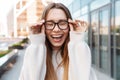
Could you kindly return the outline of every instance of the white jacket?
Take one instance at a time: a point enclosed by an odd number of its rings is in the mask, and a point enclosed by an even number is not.
[[[97,80],[96,76],[94,72],[91,68],[91,54],[90,50],[88,46],[84,40],[84,33],[80,33],[72,31],[70,31],[70,41],[68,45],[69,64],[69,68],[68,79],[71,80]],[[45,34],[41,33],[42,34],[38,34],[30,35],[30,39],[31,43],[28,48],[27,48],[25,53],[24,60],[21,72],[19,79],[20,80],[43,80],[45,79],[46,69],[46,53],[45,38]]]

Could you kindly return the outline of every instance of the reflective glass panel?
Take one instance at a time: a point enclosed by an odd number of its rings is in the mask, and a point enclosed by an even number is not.
[[[109,29],[108,31],[109,27],[109,11],[107,10],[102,10],[100,13],[100,68],[101,68],[105,71],[103,72],[108,72],[109,64],[109,60],[108,62],[110,55],[109,57],[109,53],[108,50],[109,52],[108,47],[109,41],[108,43],[109,39],[108,41],[109,31],[108,33]]]
[[[109,3],[111,1],[109,0],[95,0],[91,3],[90,8],[90,10],[93,10],[105,5]]]
[[[97,54],[98,56],[99,46],[99,38],[98,25],[99,27],[98,20],[99,20],[98,17],[98,12],[96,12],[92,14],[91,17],[91,21],[92,35],[92,62],[93,64],[97,64],[96,60],[97,61],[98,61]]]
[[[116,44],[116,50],[117,56],[116,54],[117,58],[116,57],[117,61],[116,59],[117,63],[116,61],[117,64],[117,68],[116,70],[117,72],[117,80],[120,80],[120,1],[117,1],[115,5],[115,30]]]

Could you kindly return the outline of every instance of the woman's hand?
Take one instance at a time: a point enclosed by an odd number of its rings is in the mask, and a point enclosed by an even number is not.
[[[83,32],[85,32],[87,30],[88,26],[88,25],[85,21],[77,20],[74,21],[70,19],[68,20],[70,27],[70,31]]]
[[[33,24],[30,28],[30,32],[31,34],[35,34],[44,33],[45,32],[44,27],[44,25],[43,25],[45,21],[46,20],[42,20],[38,22],[39,23]]]

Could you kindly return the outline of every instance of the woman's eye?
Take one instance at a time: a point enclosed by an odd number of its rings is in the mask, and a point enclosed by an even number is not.
[[[60,22],[59,25],[66,25],[68,23],[66,22]]]
[[[46,26],[53,26],[55,24],[51,23],[46,23]]]

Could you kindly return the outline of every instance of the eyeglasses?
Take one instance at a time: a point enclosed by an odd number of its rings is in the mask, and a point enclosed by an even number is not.
[[[57,25],[59,29],[64,30],[68,28],[68,24],[69,24],[67,20],[60,20],[60,21],[56,23],[56,22],[49,20],[51,21],[45,21],[45,23],[44,24],[46,29],[49,30],[53,30],[55,27]]]

